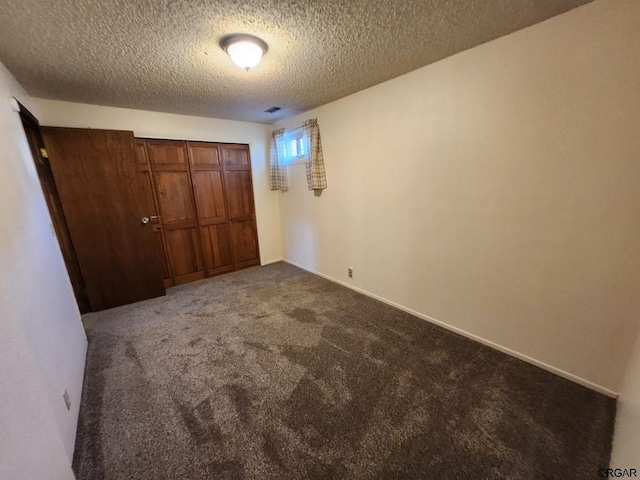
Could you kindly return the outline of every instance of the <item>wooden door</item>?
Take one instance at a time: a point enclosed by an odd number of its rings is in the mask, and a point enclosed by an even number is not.
[[[193,187],[207,277],[235,270],[231,244],[231,235],[223,182],[222,165],[217,144],[202,142],[187,142]]]
[[[81,313],[91,312],[91,306],[87,297],[85,285],[71,237],[51,168],[37,119],[26,109],[20,104],[20,114],[25,132],[32,154],[40,182],[51,217],[61,251],[79,309]]]
[[[169,264],[176,285],[204,278],[205,274],[202,251],[192,188],[192,181],[189,169],[185,142],[181,141],[161,140],[147,140],[147,150],[151,163]]]
[[[144,206],[145,185],[138,171],[133,132],[45,127],[42,131],[55,180],[92,309],[101,310],[166,294],[162,280],[161,259],[158,244],[150,225],[142,222],[142,218],[151,215]]]
[[[162,234],[162,228],[153,179],[147,149],[146,141],[138,139],[136,139],[136,149],[138,164],[138,169],[145,185],[144,206],[144,210],[152,213],[150,220],[151,227],[154,232],[158,244],[158,248],[162,253],[162,266],[163,280],[165,289],[174,285],[171,273],[164,237]]]
[[[250,161],[248,145],[220,145],[220,150],[224,173],[224,179],[230,225],[232,250],[236,269],[259,265],[259,254]]]

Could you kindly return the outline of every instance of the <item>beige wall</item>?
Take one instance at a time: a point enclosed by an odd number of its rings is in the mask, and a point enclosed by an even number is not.
[[[282,259],[279,211],[277,194],[269,190],[268,167],[268,158],[271,127],[263,124],[251,123],[163,113],[39,99],[34,99],[39,110],[41,124],[51,126],[128,130],[132,130],[136,136],[144,137],[194,140],[249,144],[251,153],[253,180],[261,263],[265,264]]]
[[[321,128],[329,188],[318,198],[306,189],[303,165],[290,166],[290,191],[280,195],[284,258],[526,357],[592,387],[618,391],[638,332],[640,268],[640,2],[629,0],[600,0],[552,19],[287,120],[277,126],[293,126],[308,118],[317,117]],[[347,278],[347,267],[355,268],[354,279]]]
[[[58,244],[53,232],[49,215],[18,113],[11,109],[10,98],[15,97],[32,110],[34,103],[0,63],[0,219],[0,348],[0,478],[16,480],[73,479],[71,466],[81,394],[86,348],[86,338]],[[63,400],[64,389],[69,391],[73,408],[68,411]]]

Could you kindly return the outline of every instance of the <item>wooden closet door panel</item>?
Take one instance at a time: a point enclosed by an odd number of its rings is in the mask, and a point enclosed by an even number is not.
[[[174,223],[182,224],[186,222],[195,222],[196,216],[193,200],[191,184],[188,172],[156,170],[155,175],[155,179],[159,201],[161,206],[161,213],[163,224],[167,227]]]
[[[202,142],[187,142],[190,166],[192,177],[203,250],[205,264],[207,275],[214,275],[234,270],[234,263],[227,205],[225,198],[224,180],[218,144]]]
[[[253,218],[254,212],[254,203],[251,179],[251,175],[249,171],[227,171],[225,176],[227,191],[227,197],[229,205],[229,216],[233,219],[242,219]]]
[[[169,251],[173,253],[171,257],[172,263],[172,267],[175,278],[177,284],[183,283],[204,277],[200,274],[203,269],[202,258],[199,246],[199,240],[196,228],[188,229],[184,228],[175,230],[166,231],[165,235]]]
[[[213,275],[233,270],[234,264],[228,217],[226,213],[226,204],[224,198],[224,191],[221,171],[206,171],[201,170],[192,172],[198,215],[198,220],[201,227],[201,237],[207,275]]]
[[[155,188],[152,176],[151,166],[147,154],[146,142],[143,140],[136,139],[136,149],[139,171],[143,179],[146,194],[144,200],[146,206],[145,210],[153,212],[150,221],[153,230],[158,241],[157,242],[163,258],[162,265],[163,280],[165,287],[173,286],[173,282],[171,274],[165,241],[160,221],[160,214],[157,202]]]
[[[208,276],[234,270],[234,261],[232,253],[230,232],[228,224],[219,224],[202,227],[201,232],[206,267]]]
[[[208,225],[214,223],[227,223],[226,205],[224,198],[222,175],[221,171],[200,171],[192,171],[193,184],[198,216],[202,225]]]
[[[145,185],[138,169],[133,132],[86,129],[53,128],[42,128],[53,173],[85,283],[87,295],[94,311],[151,298],[165,294],[162,278],[161,259],[158,255],[157,241],[150,225],[142,223],[141,219],[152,214],[145,203]]]
[[[174,283],[179,284],[203,278],[205,275],[202,248],[194,198],[191,174],[187,160],[186,142],[180,141],[158,140],[147,140],[147,146],[152,168],[158,201],[161,214],[161,221],[167,247],[167,253]]]
[[[236,221],[231,223],[233,246],[233,251],[237,268],[242,268],[259,264],[259,255],[255,224],[254,220],[247,220],[245,221]]]
[[[220,147],[222,161],[224,173],[224,178],[231,232],[231,241],[235,267],[242,268],[259,264],[259,252],[257,232],[255,218],[255,212],[250,159],[248,145],[225,145]]]
[[[188,142],[188,148],[192,166],[202,166],[208,168],[215,168],[220,169],[221,165],[219,155],[219,151],[216,144],[201,142]]]
[[[154,165],[159,166],[182,166],[186,167],[186,155],[184,149],[184,142],[180,141],[172,141],[166,140],[156,141],[150,140],[148,142],[149,154]]]
[[[238,145],[240,146],[226,146],[222,148],[222,156],[224,165],[226,170],[250,170],[250,164],[249,153],[247,147]]]

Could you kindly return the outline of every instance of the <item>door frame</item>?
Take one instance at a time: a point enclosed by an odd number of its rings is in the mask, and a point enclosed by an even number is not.
[[[49,164],[48,156],[41,132],[39,121],[23,104],[16,100],[19,107],[19,115],[39,180],[40,185],[49,213],[56,237],[65,265],[66,270],[73,288],[76,301],[81,314],[92,311],[86,291],[85,282],[81,271],[76,252],[70,233],[54,177]]]

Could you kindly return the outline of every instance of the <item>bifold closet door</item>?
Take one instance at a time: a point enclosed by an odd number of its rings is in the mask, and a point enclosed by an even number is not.
[[[185,142],[169,140],[147,140],[147,152],[151,163],[167,253],[173,280],[176,285],[204,278],[205,274],[204,264],[192,187],[192,181],[188,161],[188,157]]]
[[[224,173],[224,181],[228,206],[228,212],[230,225],[232,250],[236,269],[259,265],[259,254],[251,171],[251,168],[248,145],[229,145],[221,144],[219,148],[221,154]]]
[[[146,208],[144,196],[148,194],[148,189],[138,171],[133,132],[86,129],[43,127],[42,132],[54,177],[91,306],[94,311],[135,302],[165,294],[161,271],[162,254],[151,226],[142,220],[151,214]]]
[[[139,173],[143,179],[145,186],[145,193],[144,197],[145,211],[152,212],[149,218],[149,222],[157,240],[158,247],[162,253],[162,268],[163,280],[165,289],[174,285],[169,264],[167,257],[166,247],[163,235],[156,195],[147,148],[146,142],[143,140],[136,139],[136,149]]]
[[[224,188],[222,167],[218,145],[204,142],[187,142],[193,187],[207,276],[234,271],[234,261],[231,243],[231,235]]]

